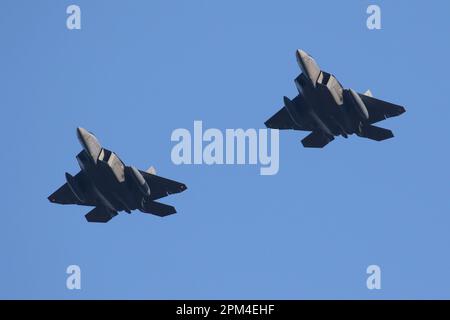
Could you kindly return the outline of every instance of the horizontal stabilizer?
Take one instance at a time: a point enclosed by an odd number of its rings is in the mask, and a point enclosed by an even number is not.
[[[162,217],[170,215],[176,213],[176,209],[172,206],[161,203],[154,201],[147,201],[149,202],[145,202],[143,208],[140,209],[141,212],[152,214]]]
[[[105,223],[112,219],[113,217],[117,215],[117,212],[112,211],[107,209],[103,207],[96,207],[87,214],[85,216],[86,220],[89,222]]]
[[[365,137],[369,139],[377,141],[381,141],[394,137],[394,136],[391,130],[386,129],[371,125],[365,125],[367,126],[363,126],[361,131],[360,136]]]
[[[322,148],[334,139],[334,137],[328,135],[321,131],[313,131],[312,133],[305,137],[302,141],[302,143],[304,147],[315,148]]]

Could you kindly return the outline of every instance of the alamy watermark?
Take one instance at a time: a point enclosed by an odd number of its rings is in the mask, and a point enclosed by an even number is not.
[[[381,288],[381,268],[377,265],[369,265],[366,270],[366,272],[369,276],[366,281],[366,285],[369,290],[375,290],[373,289],[380,290]]]
[[[369,30],[380,30],[381,28],[381,10],[380,6],[376,5],[369,5],[366,11],[366,13],[370,15],[369,16],[366,21],[366,25]]]
[[[203,164],[210,165],[221,165],[225,164],[230,165],[255,165],[260,164],[260,175],[276,175],[279,169],[279,131],[272,129],[226,129],[224,133],[220,130],[215,128],[211,128],[203,130],[203,121],[194,121],[193,134],[187,129],[183,128],[175,129],[171,135],[171,141],[178,143],[173,146],[171,153],[171,159],[174,164],[179,165]]]
[[[67,18],[66,23],[66,27],[70,30],[80,30],[81,28],[81,10],[79,6],[77,5],[69,5],[66,10],[66,12],[69,16]]]
[[[66,280],[66,288],[70,290],[75,290],[73,289],[80,290],[81,288],[81,268],[77,265],[69,265],[66,270],[66,273],[69,275]]]

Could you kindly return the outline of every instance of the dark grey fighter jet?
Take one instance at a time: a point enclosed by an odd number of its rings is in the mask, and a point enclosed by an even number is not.
[[[88,222],[107,222],[123,210],[130,214],[132,210],[137,209],[145,213],[153,214],[161,217],[176,213],[175,207],[154,201],[170,194],[179,193],[187,189],[185,184],[157,176],[153,168],[146,171],[141,171],[131,166],[127,166],[120,160],[116,154],[102,147],[94,135],[82,128],[77,128],[77,135],[83,149],[76,157],[81,170],[75,177],[66,172],[66,183],[47,198],[52,202],[62,204],[76,204],[96,207],[85,216]]]
[[[268,128],[281,129],[289,129],[307,131],[313,131],[301,141],[304,147],[321,148],[333,140],[335,136],[341,135],[345,138],[352,134],[378,141],[394,137],[392,131],[372,125],[389,117],[394,117],[404,113],[405,109],[401,106],[373,98],[369,90],[364,94],[360,94],[351,89],[345,89],[334,76],[321,70],[312,57],[300,49],[296,53],[298,64],[303,72],[294,80],[300,94],[292,100],[284,96],[284,107],[264,123]]]

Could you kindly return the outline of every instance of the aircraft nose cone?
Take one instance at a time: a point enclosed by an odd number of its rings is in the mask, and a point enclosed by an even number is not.
[[[296,51],[296,56],[298,61],[303,61],[308,57],[310,56],[304,51],[299,49],[299,50]]]
[[[84,149],[87,149],[89,147],[89,143],[92,135],[85,129],[81,127],[77,127],[77,137]]]
[[[321,72],[319,67],[315,61],[309,54],[304,51],[299,49],[296,52],[297,63],[302,71],[307,77],[311,82],[314,87],[317,80]]]
[[[88,131],[85,129],[81,127],[77,127],[77,136],[79,139],[80,140],[86,140],[86,138],[90,135]]]
[[[102,148],[101,147],[96,137],[85,129],[78,126],[77,131],[77,136],[79,141],[83,148],[90,156],[95,163],[97,161],[96,160],[100,153]]]
[[[85,146],[87,146],[93,143],[98,144],[98,142],[95,136],[87,130],[81,127],[78,127],[77,130],[77,136],[80,142]]]

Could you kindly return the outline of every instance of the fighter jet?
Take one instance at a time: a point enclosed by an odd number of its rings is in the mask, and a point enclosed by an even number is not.
[[[115,153],[102,147],[97,139],[93,134],[82,128],[77,128],[77,135],[83,149],[76,157],[82,171],[73,176],[69,173],[65,173],[66,183],[48,197],[50,202],[62,204],[74,204],[96,207],[85,215],[88,222],[95,222],[106,223],[117,215],[120,210],[129,213],[133,210],[137,209],[144,213],[154,214],[162,217],[176,213],[175,207],[154,201],[170,194],[184,192],[187,188],[185,184],[157,176],[153,167],[146,171],[139,170],[132,166],[126,166]]]
[[[352,89],[345,89],[333,75],[321,70],[313,58],[302,50],[297,50],[296,55],[298,64],[302,72],[294,81],[300,94],[292,100],[284,96],[284,107],[264,123],[268,128],[279,129],[291,129],[312,132],[302,140],[303,147],[323,148],[337,136],[341,135],[345,138],[352,134],[378,141],[386,140],[393,137],[392,131],[372,125],[387,118],[397,116],[405,112],[404,107],[373,98],[369,90],[364,94],[357,93]]]

